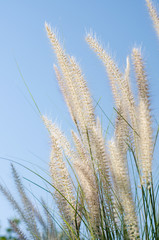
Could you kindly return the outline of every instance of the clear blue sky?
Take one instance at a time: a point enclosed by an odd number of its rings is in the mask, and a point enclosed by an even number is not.
[[[53,63],[57,63],[55,56],[52,52],[45,30],[44,25],[46,20],[49,24],[59,32],[60,38],[69,54],[76,57],[82,68],[92,94],[97,101],[101,97],[101,105],[104,109],[107,115],[111,117],[113,104],[108,80],[103,66],[99,60],[89,48],[84,39],[86,32],[93,30],[115,58],[121,68],[124,69],[126,56],[131,54],[132,47],[137,46],[142,46],[143,53],[146,60],[151,93],[153,113],[158,120],[159,114],[159,70],[158,66],[159,54],[159,43],[147,11],[144,0],[102,0],[98,1],[94,0],[49,0],[45,1],[39,0],[29,1],[13,0],[0,0],[0,112],[0,157],[11,158],[32,168],[35,169],[33,165],[22,161],[22,159],[38,165],[46,169],[49,161],[49,140],[47,132],[39,117],[35,112],[35,107],[20,77],[15,60],[17,61],[24,77],[42,113],[47,115],[58,122],[63,130],[68,134],[72,125],[68,112],[58,87],[53,68]],[[11,176],[10,164],[7,160],[0,159],[0,181],[5,183],[12,192],[16,195]],[[11,207],[0,194],[0,220],[3,227],[7,225],[7,218],[15,215],[14,214]],[[22,168],[18,167],[18,170],[21,175],[37,182],[37,178]],[[45,196],[44,191],[35,189],[36,194]]]

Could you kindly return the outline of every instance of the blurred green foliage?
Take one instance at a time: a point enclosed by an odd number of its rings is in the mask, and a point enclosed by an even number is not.
[[[9,226],[4,230],[6,231],[5,234],[1,235],[0,236],[0,240],[18,240],[18,238],[15,233],[13,229],[10,225],[9,223]],[[15,218],[11,220],[18,226],[20,224],[20,220]]]

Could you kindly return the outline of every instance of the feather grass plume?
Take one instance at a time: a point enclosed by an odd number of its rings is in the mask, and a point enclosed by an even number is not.
[[[95,121],[92,102],[85,80],[79,67],[74,58],[65,53],[64,49],[61,46],[54,32],[52,31],[50,26],[46,23],[45,25],[48,36],[50,40],[52,46],[56,54],[60,70],[56,67],[55,66],[57,78],[59,82],[59,84],[71,114],[73,120],[82,134],[86,133],[86,127],[88,128],[90,126],[94,125],[94,121]],[[81,92],[83,93],[81,96]],[[82,103],[84,102],[85,104]]]
[[[138,125],[139,131],[138,129],[139,135],[139,160],[141,161],[142,173],[143,175],[141,180],[142,182],[146,182],[147,184],[151,182],[152,168],[153,148],[152,124],[150,109],[149,88],[147,79],[145,71],[144,64],[142,59],[140,50],[135,48],[133,50],[133,58],[134,66],[136,74],[138,89],[139,100],[138,113]]]
[[[126,59],[126,66],[124,72],[122,72],[111,56],[102,46],[94,35],[90,34],[86,35],[86,41],[103,63],[105,67],[113,94],[115,106],[114,108],[116,115],[114,127],[114,134],[110,141],[104,138],[100,120],[95,114],[93,103],[85,78],[78,63],[75,58],[67,54],[65,50],[60,43],[55,33],[47,23],[45,25],[47,34],[57,58],[58,66],[54,65],[54,68],[60,89],[62,93],[75,126],[77,130],[71,130],[72,136],[72,145],[68,140],[58,126],[43,115],[42,119],[50,135],[51,143],[50,166],[50,173],[53,183],[54,191],[51,195],[56,201],[63,224],[63,229],[67,233],[68,239],[79,240],[87,239],[100,240],[135,240],[139,239],[146,240],[159,239],[158,182],[154,185],[154,181],[152,167],[154,148],[157,139],[158,131],[156,135],[155,144],[153,139],[152,118],[149,93],[149,85],[142,56],[140,49],[136,48],[132,49],[132,61],[136,78],[136,87],[138,91],[138,96],[137,100],[131,88],[130,73],[132,65],[128,55]],[[22,207],[18,204],[11,194],[0,184],[0,190],[18,211],[19,215],[25,224],[29,233],[29,239],[61,239],[52,220],[52,216],[51,211],[46,204],[42,201],[42,205],[47,222],[42,216],[29,199],[26,193],[19,177],[14,167],[12,167],[12,171],[15,182],[23,204]],[[150,0],[145,0],[158,35],[159,35],[159,19],[156,10]],[[18,235],[20,239],[28,239],[18,227],[11,223]],[[39,226],[39,225],[43,228],[43,234]]]
[[[22,203],[18,203],[14,198],[11,192],[4,187],[4,186],[0,185],[0,190],[8,200],[16,211],[17,211],[18,217],[24,225],[23,230],[18,226],[16,224],[14,221],[10,221],[11,227],[12,225],[13,230],[17,235],[19,240],[26,240],[31,239],[40,240],[38,239],[45,240],[49,240],[58,239],[59,232],[56,230],[54,219],[51,212],[49,210],[49,221],[50,223],[48,225],[48,219],[45,219],[43,215],[40,212],[34,205],[29,198],[26,193],[22,182],[14,166],[12,164],[12,173],[16,187],[20,197]],[[42,202],[42,207],[46,212],[46,207],[43,201]],[[24,228],[25,225],[26,228]]]
[[[75,220],[74,216],[76,215],[75,211],[76,207],[76,202],[74,188],[69,173],[63,160],[63,151],[65,152],[66,156],[72,157],[74,156],[72,151],[67,140],[61,132],[59,128],[49,120],[48,121],[47,117],[43,117],[43,119],[44,123],[50,134],[51,142],[51,147],[50,166],[50,170],[53,181],[53,184],[55,188],[55,196],[58,207],[65,221],[71,226],[75,226]],[[78,221],[80,221],[79,218]]]
[[[153,145],[151,111],[150,112],[149,88],[140,51],[137,49],[133,49],[133,60],[136,77],[139,99],[136,100],[131,89],[130,78],[130,60],[127,56],[125,72],[122,73],[112,58],[97,40],[95,36],[88,34],[86,40],[102,61],[106,69],[112,90],[115,102],[115,109],[117,114],[114,134],[114,138],[108,143],[108,148],[103,136],[100,121],[95,118],[94,110],[90,94],[81,70],[74,58],[69,56],[61,46],[58,41],[56,36],[49,26],[46,24],[47,33],[57,57],[59,68],[54,66],[59,85],[64,97],[73,120],[77,128],[78,134],[72,131],[72,136],[75,149],[71,150],[70,144],[66,141],[59,140],[59,149],[63,149],[68,158],[71,162],[77,178],[77,184],[80,190],[81,201],[83,205],[83,209],[80,215],[84,217],[88,224],[91,237],[95,236],[100,239],[105,239],[104,236],[108,239],[117,239],[122,231],[125,239],[140,239],[139,220],[136,205],[132,191],[130,175],[129,174],[129,163],[128,152],[131,152],[134,159],[134,164],[140,180],[142,191],[142,197],[144,197],[147,191],[147,187],[152,181],[151,177],[152,173],[152,153]],[[56,134],[56,141],[63,138],[58,129],[54,130],[54,137]],[[146,205],[143,210],[144,217],[147,218],[146,211],[148,210]],[[50,171],[55,175],[55,167]],[[76,196],[72,194],[72,199]],[[61,153],[61,161],[63,157]],[[55,149],[52,150],[55,154]]]
[[[159,38],[159,17],[155,7],[153,5],[151,1],[152,0],[146,0],[147,5],[149,12],[150,15],[153,22],[153,24]]]

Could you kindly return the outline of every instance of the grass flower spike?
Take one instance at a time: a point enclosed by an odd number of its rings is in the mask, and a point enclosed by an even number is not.
[[[75,220],[74,220],[76,205],[75,195],[74,190],[68,170],[67,170],[65,162],[63,161],[64,157],[63,158],[64,154],[65,151],[66,155],[70,155],[70,152],[69,145],[66,139],[61,132],[58,127],[45,117],[43,117],[43,119],[44,123],[50,134],[51,142],[51,147],[50,166],[50,170],[53,181],[53,185],[55,189],[55,196],[58,207],[62,216],[67,223],[71,226],[75,226]]]
[[[150,183],[151,181],[152,168],[153,148],[152,124],[150,109],[149,88],[147,79],[145,71],[144,64],[142,59],[140,50],[135,48],[133,50],[133,56],[132,54],[135,69],[138,88],[139,101],[138,112],[138,118],[139,146],[139,161],[141,161],[142,175],[143,173],[142,180],[143,182]]]
[[[146,0],[147,5],[149,12],[150,15],[154,25],[154,27],[157,33],[157,34],[159,38],[159,17],[155,7],[153,5],[151,1],[152,0]]]
[[[27,230],[25,235],[19,226],[12,222],[9,222],[19,238],[25,240],[29,239],[38,240],[69,240],[84,240],[88,239],[97,240],[159,240],[159,219],[158,196],[159,190],[158,183],[153,175],[153,167],[154,152],[159,130],[157,130],[156,136],[154,141],[153,122],[151,108],[149,84],[141,51],[139,48],[133,48],[132,53],[132,58],[127,57],[124,71],[121,71],[115,61],[99,42],[95,35],[87,34],[86,41],[104,64],[114,99],[115,118],[112,127],[113,132],[112,136],[108,136],[111,131],[107,131],[106,137],[104,124],[96,114],[91,95],[84,76],[79,65],[74,57],[70,56],[61,45],[55,33],[47,23],[45,23],[46,32],[57,59],[57,63],[54,67],[57,80],[75,127],[75,129],[71,129],[71,140],[70,142],[57,125],[45,116],[42,117],[43,122],[49,133],[51,154],[50,155],[50,176],[52,183],[42,177],[34,172],[37,176],[41,178],[53,188],[48,191],[44,188],[53,198],[59,210],[55,214],[55,218],[60,219],[59,224],[63,232],[60,235],[55,226],[53,218],[54,214],[51,208],[42,200],[40,202],[45,215],[47,219],[47,222],[28,197],[25,191],[21,181],[14,167],[12,165],[12,172],[15,183],[21,199],[22,205],[19,205],[12,195],[5,187],[0,184],[0,190],[17,211]],[[159,35],[159,18],[156,10],[150,0],[145,0],[157,34]],[[131,85],[131,70],[135,73],[134,78],[136,81],[137,96],[133,93]]]

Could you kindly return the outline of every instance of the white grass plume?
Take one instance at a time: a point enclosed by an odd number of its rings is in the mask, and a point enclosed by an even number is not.
[[[136,76],[138,88],[139,103],[138,110],[138,123],[139,131],[138,129],[139,135],[139,159],[141,163],[142,171],[142,182],[150,183],[151,181],[152,168],[153,148],[152,124],[152,122],[150,108],[149,88],[147,79],[144,65],[140,49],[134,48],[133,50],[133,54],[132,54]]]
[[[58,207],[62,215],[66,222],[68,222],[70,225],[75,226],[74,218],[75,214],[76,199],[75,198],[74,187],[71,180],[70,176],[65,163],[63,160],[63,151],[67,150],[67,154],[70,154],[69,150],[69,146],[65,138],[58,127],[54,124],[53,124],[51,120],[48,120],[48,118],[43,116],[43,119],[44,123],[50,134],[51,142],[51,147],[50,166],[50,170],[53,182],[53,184],[55,188],[55,196]],[[62,148],[65,146],[65,149]],[[63,142],[63,144],[60,143]]]
[[[147,5],[149,12],[150,15],[153,22],[153,24],[159,38],[159,17],[155,7],[153,5],[151,0],[146,0]]]

